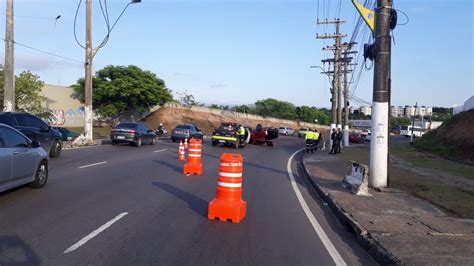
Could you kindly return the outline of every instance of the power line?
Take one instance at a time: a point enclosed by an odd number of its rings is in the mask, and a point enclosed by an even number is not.
[[[55,17],[48,17],[32,16],[27,16],[17,15],[13,15],[13,17],[19,18],[36,19],[54,20],[60,19],[61,15],[59,15]],[[6,16],[5,12],[4,14],[3,12],[2,15]]]
[[[85,63],[82,61],[67,57],[56,54],[46,51],[36,48],[33,47],[25,44],[19,43],[15,41],[10,41],[13,43],[20,46],[36,51],[53,56],[67,60],[83,64]],[[6,41],[4,38],[0,38],[1,40]]]
[[[75,14],[74,18],[73,31],[75,39],[77,44],[84,49],[86,49],[85,46],[80,43],[77,37],[76,31],[76,27],[78,14],[82,1],[83,0],[79,0],[77,8]]]

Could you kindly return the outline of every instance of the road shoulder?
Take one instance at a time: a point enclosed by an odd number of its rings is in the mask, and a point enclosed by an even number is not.
[[[370,191],[373,197],[361,197],[350,193],[341,185],[347,167],[345,162],[334,156],[319,151],[315,155],[304,155],[301,163],[311,184],[322,198],[326,201],[342,224],[348,226],[355,234],[360,245],[365,249],[381,264],[427,264],[432,263],[466,265],[474,263],[474,252],[470,247],[474,246],[474,221],[467,219],[458,219],[449,217],[435,207],[426,202],[399,191],[388,190],[384,192]]]

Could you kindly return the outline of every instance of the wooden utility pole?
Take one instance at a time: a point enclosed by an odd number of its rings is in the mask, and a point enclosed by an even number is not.
[[[336,24],[336,33],[333,35],[324,35],[316,36],[316,38],[321,39],[335,39],[335,45],[323,48],[323,50],[332,50],[334,53],[334,63],[332,92],[331,111],[331,129],[336,127],[340,127],[342,121],[340,91],[341,93],[340,82],[340,64],[341,52],[343,49],[341,42],[342,38],[346,37],[348,35],[340,33],[340,27],[342,23],[345,23],[345,21],[338,19],[334,20],[326,20],[316,22],[319,24]]]
[[[92,96],[92,61],[93,55],[92,40],[92,36],[91,32],[92,24],[91,17],[92,13],[91,6],[91,0],[86,0],[86,21],[85,60],[85,109],[85,119],[84,132],[88,143],[93,143],[93,119]]]
[[[388,181],[388,152],[389,136],[388,132],[389,128],[390,73],[391,57],[391,42],[390,25],[392,6],[392,0],[377,0],[377,6],[375,20],[375,64],[373,90],[372,127],[372,138],[370,144],[370,156],[369,179],[369,186],[376,188],[380,188],[387,187]]]
[[[15,111],[15,87],[14,64],[14,27],[13,4],[13,0],[6,0],[6,20],[5,43],[5,55],[4,78],[4,100],[3,104],[4,108],[4,111],[9,112]]]

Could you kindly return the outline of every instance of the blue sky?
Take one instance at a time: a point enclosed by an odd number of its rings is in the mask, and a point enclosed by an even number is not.
[[[310,65],[321,65],[320,60],[329,57],[329,53],[321,51],[322,46],[329,44],[315,38],[316,33],[333,32],[331,28],[318,28],[316,24],[318,0],[309,1],[299,0],[176,0],[143,0],[141,4],[131,5],[113,32],[109,42],[95,57],[94,66],[95,71],[109,64],[133,64],[155,73],[164,80],[170,89],[181,92],[185,90],[195,95],[198,101],[206,103],[235,104],[252,103],[259,99],[271,97],[292,102],[298,105],[328,107],[330,95],[327,78],[316,69],[310,69]],[[397,27],[394,32],[392,71],[392,105],[414,104],[417,100],[421,105],[450,107],[461,103],[474,93],[473,18],[474,9],[472,0],[394,0],[395,7],[407,13],[410,19],[409,24]],[[73,22],[78,0],[15,0],[15,40],[20,43],[82,61],[85,53],[74,41]],[[16,72],[27,70],[37,73],[46,82],[52,84],[70,85],[85,74],[81,63],[57,58],[16,45]],[[368,101],[372,99],[372,69],[364,72],[354,95]],[[98,0],[93,0],[94,18],[93,44],[98,44],[105,34],[105,25],[100,15]],[[347,20],[341,30],[351,35],[354,25],[355,11],[349,0],[342,0],[341,18]],[[108,0],[111,18],[115,18],[126,4],[127,0]],[[82,5],[77,22],[77,34],[82,43],[84,38],[84,7]],[[323,2],[330,3],[329,19],[334,18],[339,0],[320,0],[320,9]],[[52,19],[40,19],[27,17],[56,17],[59,13],[62,17],[56,22]],[[0,13],[5,14],[5,0],[0,2]],[[4,36],[4,20],[1,20],[0,35]],[[404,22],[405,18],[400,14],[399,21]],[[0,57],[3,62],[3,52]]]

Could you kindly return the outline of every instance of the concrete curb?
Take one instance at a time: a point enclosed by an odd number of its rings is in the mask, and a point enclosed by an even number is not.
[[[311,177],[311,175],[308,170],[305,163],[301,159],[300,163],[303,168],[307,178],[312,186],[320,196],[328,205],[337,217],[341,224],[349,226],[353,233],[356,235],[357,241],[361,247],[365,249],[377,262],[383,265],[403,265],[403,263],[374,239],[372,237],[369,231],[359,223],[337,203],[335,199],[325,190],[318,185]]]

